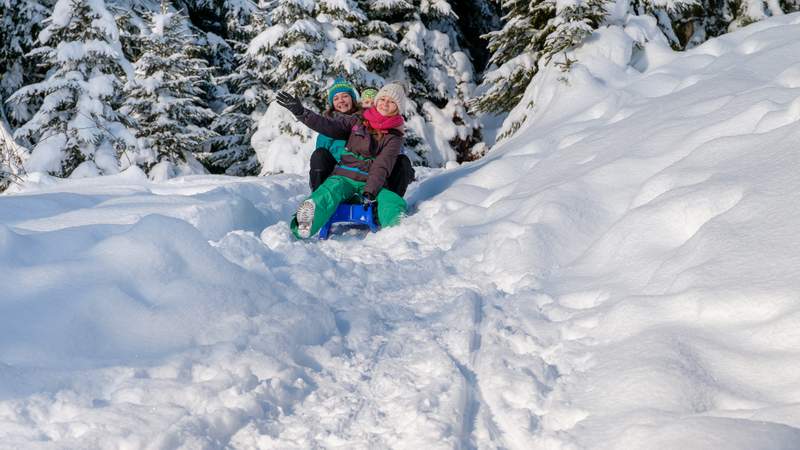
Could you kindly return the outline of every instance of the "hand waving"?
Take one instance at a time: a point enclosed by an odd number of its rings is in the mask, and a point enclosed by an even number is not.
[[[305,109],[299,100],[295,97],[288,93],[284,91],[279,91],[276,96],[276,101],[282,106],[289,110],[293,115],[298,116],[302,114]]]

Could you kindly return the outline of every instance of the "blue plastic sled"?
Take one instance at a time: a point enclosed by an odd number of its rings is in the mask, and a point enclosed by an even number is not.
[[[360,204],[340,204],[333,215],[319,231],[319,239],[324,240],[328,239],[331,228],[334,224],[341,223],[348,224],[353,226],[368,227],[371,232],[377,232],[380,227],[375,223],[373,213],[373,206],[365,208]]]

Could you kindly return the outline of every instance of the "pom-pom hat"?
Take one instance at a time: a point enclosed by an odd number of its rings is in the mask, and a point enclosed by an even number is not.
[[[333,99],[336,94],[344,92],[349,94],[354,102],[358,101],[358,96],[353,85],[345,79],[341,77],[336,78],[333,84],[328,91],[328,104],[333,107]]]
[[[375,99],[376,96],[378,92],[379,91],[373,88],[368,88],[363,90],[361,94],[361,98],[362,100],[371,99]]]

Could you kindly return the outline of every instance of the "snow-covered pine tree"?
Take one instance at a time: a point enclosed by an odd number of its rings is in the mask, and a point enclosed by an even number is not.
[[[800,0],[780,0],[779,3],[784,12],[791,13],[800,11]]]
[[[202,156],[201,160],[208,170],[214,173],[225,173],[229,175],[256,175],[259,171],[259,163],[250,144],[250,138],[255,130],[255,123],[251,115],[259,102],[248,95],[249,89],[259,84],[258,75],[245,64],[245,54],[251,40],[266,28],[266,15],[252,0],[226,0],[222,6],[224,17],[225,41],[230,45],[232,60],[217,65],[214,80],[214,96],[217,104],[211,108],[219,112],[209,128],[217,134],[209,140],[209,151]]]
[[[363,24],[367,22],[367,16],[354,0],[272,0],[266,7],[269,12],[268,21],[271,25],[252,41],[248,53],[251,58],[251,66],[260,66],[262,84],[267,98],[271,99],[276,89],[283,89],[303,98],[320,109],[325,108],[327,87],[337,76],[342,75],[355,83],[374,81],[364,61],[355,56],[368,48],[360,39],[363,34]]]
[[[21,124],[30,119],[38,104],[7,104],[4,100],[23,86],[41,80],[45,74],[36,65],[34,59],[25,57],[35,46],[35,37],[41,30],[41,24],[50,14],[51,4],[29,0],[0,0],[0,113],[5,113],[12,124]]]
[[[319,0],[316,19],[320,22],[325,38],[325,57],[331,64],[325,73],[326,83],[318,87],[318,96],[324,100],[326,87],[338,75],[342,75],[355,85],[362,88],[382,84],[383,80],[371,67],[380,67],[388,48],[394,48],[391,43],[381,37],[380,33],[387,31],[378,28],[373,29],[367,15],[355,0]]]
[[[255,0],[172,0],[172,4],[176,10],[183,11],[188,17],[190,29],[195,36],[196,42],[201,50],[201,57],[206,60],[217,76],[230,74],[235,67],[235,60],[238,49],[236,47],[247,43],[261,29],[253,30],[258,24],[259,18],[264,14]],[[142,0],[116,0],[138,2]],[[213,101],[213,96],[208,100]]]
[[[579,45],[596,29],[602,24],[607,14],[606,8],[607,0],[585,0],[578,3],[568,5],[557,11],[556,18],[549,23],[552,29],[546,38],[541,53],[545,65],[553,60],[564,69],[568,69],[570,61],[564,52]]]
[[[109,10],[114,17],[119,31],[119,38],[125,58],[129,61],[134,61],[138,59],[144,50],[142,47],[143,42],[140,36],[146,32],[147,26],[146,14],[151,12],[155,6],[148,0],[143,1],[139,0],[108,0],[107,6]]]
[[[735,17],[729,28],[734,29],[739,28],[764,19],[770,16],[783,14],[783,10],[778,0],[741,0],[738,5],[735,11]]]
[[[546,40],[551,22],[556,16],[556,2],[552,0],[504,0],[501,5],[503,13],[503,27],[499,30],[488,33],[484,37],[489,40],[488,48],[492,54],[489,60],[489,68],[483,77],[483,81],[478,89],[479,95],[470,103],[474,110],[482,112],[501,113],[510,111],[520,100],[525,90],[538,69],[537,64]]]
[[[227,40],[239,43],[247,42],[263,28],[264,22],[264,13],[259,7],[257,3],[252,0],[223,0],[221,6],[224,22],[224,28],[225,32],[222,36]]]
[[[730,1],[704,0],[671,0],[667,1],[651,0],[632,0],[630,4],[631,12],[636,15],[649,15],[655,18],[660,29],[672,47],[677,50],[681,50],[695,46],[709,38],[724,33],[733,16]]]
[[[398,49],[395,53],[392,66],[381,75],[388,80],[404,79],[409,85],[411,103],[407,109],[408,124],[406,142],[407,146],[429,165],[438,166],[452,160],[463,161],[476,158],[471,152],[474,144],[480,140],[480,133],[477,122],[469,114],[465,106],[466,99],[470,97],[474,88],[474,69],[467,53],[461,49],[458,40],[460,32],[457,25],[457,17],[450,2],[446,0],[380,0],[367,2],[368,13],[374,24],[387,23],[396,36]]]
[[[340,33],[342,37],[349,38],[353,38],[358,36],[358,29],[367,19],[366,15],[354,0],[317,0],[317,20],[322,23],[327,23],[334,26]]]
[[[682,50],[694,47],[711,38],[769,17],[800,10],[800,2],[796,0],[671,0],[667,1],[643,0],[634,0],[629,4],[633,13],[639,15],[650,15],[656,18],[658,25],[674,49]]]
[[[394,65],[394,55],[399,43],[397,34],[389,24],[382,20],[375,20],[369,17],[361,24],[357,32],[360,40],[365,45],[355,50],[354,56],[365,64],[368,71],[379,76],[388,74]],[[378,88],[385,81],[381,79],[374,82],[365,82],[364,87]],[[369,5],[365,3],[362,9],[366,14],[369,10]]]
[[[267,0],[262,8],[268,15],[259,23],[261,30],[237,56],[238,66],[234,72],[221,78],[229,92],[225,99],[226,107],[212,127],[220,133],[213,152],[205,158],[205,163],[215,171],[221,171],[233,175],[257,174],[261,171],[260,162],[249,141],[257,127],[257,119],[264,115],[277,90],[285,88],[300,96],[309,95],[303,90],[309,80],[291,83],[291,78],[305,71],[318,73],[324,63],[314,53],[321,53],[321,35],[319,24],[314,20],[315,0]],[[275,125],[285,131],[292,129],[287,124]]]
[[[257,70],[260,75],[262,88],[258,98],[263,102],[271,102],[276,90],[281,89],[307,99],[315,99],[314,95],[324,83],[323,74],[327,72],[328,63],[322,55],[326,43],[321,25],[316,19],[316,0],[271,0],[266,7],[269,12],[268,21],[271,25],[252,41],[248,53],[248,66]]]
[[[250,115],[242,112],[238,108],[245,107],[245,102],[231,104],[227,107],[215,118],[209,128],[217,134],[209,139],[209,151],[203,154],[200,159],[206,168],[213,173],[223,173],[234,176],[257,175],[260,170],[260,165],[250,144],[250,139],[254,130],[255,123]],[[238,95],[230,93],[225,99]]]
[[[46,80],[22,87],[8,100],[17,105],[33,103],[41,105],[29,121],[15,131],[14,137],[33,150],[25,166],[31,171],[43,171],[60,176],[86,176],[115,173],[119,170],[118,155],[120,150],[134,141],[118,110],[121,89],[126,75],[132,75],[132,67],[122,54],[117,27],[103,0],[59,0],[54,7],[52,15],[45,21],[46,27],[39,35],[37,48],[32,51],[33,56],[39,57],[48,71]]]
[[[216,116],[207,106],[203,98],[203,88],[210,74],[205,60],[195,57],[198,51],[185,17],[162,6],[162,13],[150,14],[150,34],[142,37],[144,52],[135,65],[135,79],[127,85],[124,110],[137,124],[138,150],[126,152],[127,160],[122,163],[139,165],[150,173],[151,178],[162,179],[179,174],[204,172],[194,156],[202,150],[207,140],[215,134],[207,127]]]
[[[478,91],[479,95],[474,98],[471,104],[475,111],[495,113],[508,112],[518,104],[535,74],[547,64],[556,64],[566,71],[573,62],[566,57],[566,51],[581,44],[586,37],[603,23],[607,14],[608,0],[587,0],[562,5],[554,0],[505,0],[502,5],[507,14],[503,17],[504,23],[502,30],[486,34],[492,54],[489,68]],[[506,125],[505,131],[498,139],[509,136],[519,129],[521,121]]]
[[[252,23],[251,32],[259,32],[254,37],[242,40],[237,47],[237,67],[232,73],[218,77],[217,82],[225,86],[226,93],[223,97],[225,107],[212,126],[219,136],[213,140],[212,152],[204,157],[204,164],[214,172],[224,172],[230,175],[251,175],[260,173],[260,163],[250,141],[253,134],[256,130],[258,117],[263,116],[272,100],[275,90],[281,88],[275,81],[274,74],[289,40],[287,33],[294,20],[307,24],[313,22],[314,2],[306,0],[285,1],[267,0],[261,9],[268,13],[264,16],[257,16]],[[306,42],[315,43],[319,33],[304,33],[301,27],[292,36],[301,48],[305,47]],[[300,59],[311,60],[310,55]]]
[[[193,27],[204,33],[212,33],[226,40],[235,40],[242,36],[251,25],[252,19],[251,15],[261,15],[262,11],[257,2],[250,0],[174,0],[170,3],[177,10],[186,12]]]
[[[0,192],[5,191],[11,183],[17,182],[20,175],[24,173],[24,168],[23,164],[28,155],[27,149],[18,145],[13,138],[10,127],[3,112],[2,108],[0,108]],[[0,97],[1,102],[3,97]]]
[[[694,33],[699,35],[695,40],[694,45],[701,43],[700,37],[710,38],[765,19],[772,16],[779,16],[800,10],[800,1],[796,0],[728,0],[722,1],[702,0],[698,6],[692,9],[692,13],[686,20],[692,22]]]
[[[221,24],[219,28],[220,32],[216,32],[198,27],[198,42],[205,50],[205,58],[209,61],[209,65],[216,71],[215,76],[226,76],[236,69],[236,56],[246,48],[247,43],[263,29],[265,24],[265,14],[253,0],[222,0],[217,2]]]
[[[234,164],[238,166],[226,173],[237,175],[244,175],[252,172],[252,164],[248,166],[251,170],[241,168],[243,153],[252,154],[249,144],[249,135],[254,121],[246,114],[242,114],[239,99],[241,92],[237,92],[237,79],[246,79],[247,75],[240,74],[237,67],[240,63],[240,59],[251,39],[263,29],[265,13],[254,0],[176,0],[172,2],[177,9],[188,12],[191,32],[195,35],[197,47],[201,52],[196,56],[206,60],[213,76],[213,83],[206,87],[204,99],[210,108],[218,114],[209,128],[217,134],[208,141],[209,147],[200,157],[207,169],[215,173],[224,172]]]
[[[482,36],[501,27],[499,2],[495,0],[464,0],[453,3],[454,10],[458,17],[459,41],[463,42],[463,46],[468,49],[476,72],[481,72],[486,68],[490,54],[486,46],[486,40]]]
[[[23,164],[30,152],[14,140],[11,123],[22,124],[31,118],[39,103],[33,102],[24,104],[6,103],[6,99],[23,86],[41,80],[45,74],[36,67],[34,60],[24,56],[35,47],[35,36],[41,29],[41,22],[50,15],[51,3],[45,3],[29,0],[0,0],[0,191],[4,191],[11,183],[15,182],[24,171]]]

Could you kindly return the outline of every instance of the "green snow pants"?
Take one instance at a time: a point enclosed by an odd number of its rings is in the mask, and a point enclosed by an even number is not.
[[[333,215],[339,204],[358,194],[362,194],[366,183],[357,181],[338,175],[333,175],[326,179],[309,197],[314,200],[316,206],[310,235],[314,236]],[[378,219],[382,227],[388,227],[398,224],[402,216],[406,211],[407,204],[403,198],[388,189],[382,188],[376,198]],[[290,225],[293,235],[299,239],[296,217],[293,217]]]

